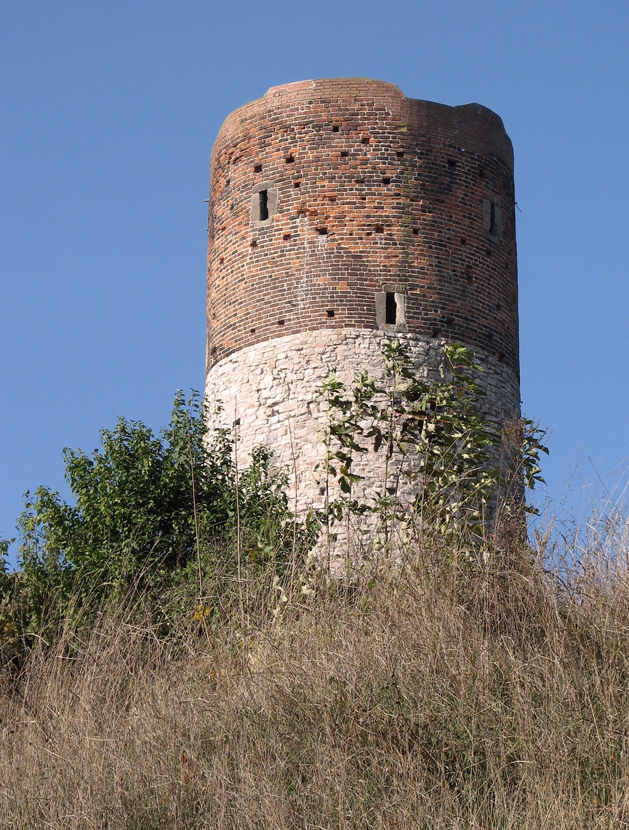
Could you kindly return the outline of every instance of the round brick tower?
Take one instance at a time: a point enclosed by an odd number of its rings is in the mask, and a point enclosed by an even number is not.
[[[266,444],[274,450],[277,462],[295,473],[299,508],[320,504],[322,497],[313,471],[322,454],[319,433],[324,420],[316,389],[332,368],[348,384],[359,369],[382,376],[381,347],[388,338],[403,341],[410,347],[419,370],[429,375],[438,368],[444,343],[457,340],[471,347],[483,368],[483,416],[497,423],[519,414],[517,275],[512,145],[497,114],[475,103],[453,107],[405,97],[395,85],[366,78],[312,80],[272,88],[260,99],[239,108],[225,120],[212,150],[209,220],[206,399],[212,412],[219,400],[223,405],[214,423],[229,426],[239,418],[239,456],[244,460],[254,445]],[[366,491],[375,474],[373,461],[362,456]]]

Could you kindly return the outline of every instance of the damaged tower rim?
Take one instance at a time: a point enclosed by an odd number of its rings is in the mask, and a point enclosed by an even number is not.
[[[308,81],[271,88],[263,97],[236,110],[225,120],[212,150],[209,213],[206,398],[210,412],[220,400],[219,425],[229,426],[239,417],[243,458],[259,443],[271,447],[278,463],[295,472],[299,507],[315,506],[321,496],[313,473],[321,455],[319,436],[323,415],[315,392],[332,368],[349,384],[357,371],[382,374],[380,351],[385,341],[395,338],[407,344],[419,369],[428,375],[438,367],[445,342],[458,341],[470,347],[483,367],[483,417],[497,424],[519,414],[519,374],[516,241],[512,145],[497,114],[475,103],[454,107],[405,97],[395,85],[369,79],[351,78]]]

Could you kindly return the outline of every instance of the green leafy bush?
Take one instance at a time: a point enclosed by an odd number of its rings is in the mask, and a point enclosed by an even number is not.
[[[181,391],[177,393],[170,424],[156,436],[144,423],[120,419],[115,429],[101,431],[101,447],[89,455],[80,450],[64,450],[67,478],[75,503],[66,503],[57,492],[41,486],[31,495],[27,493],[25,509],[19,520],[21,539],[18,575],[1,592],[23,637],[53,638],[62,623],[83,618],[87,628],[104,602],[127,596],[131,587],[137,595],[152,596],[156,611],[164,605],[164,592],[192,581],[192,589],[183,594],[198,593],[215,572],[234,576],[237,560],[244,551],[245,563],[259,563],[275,555],[279,565],[303,538],[303,530],[295,528],[285,490],[286,478],[271,471],[271,453],[265,448],[255,449],[249,469],[236,471],[233,460],[233,438],[223,429],[211,432],[199,397],[195,392],[187,404]]]

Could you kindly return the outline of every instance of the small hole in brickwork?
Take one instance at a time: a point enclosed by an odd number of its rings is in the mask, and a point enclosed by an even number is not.
[[[211,352],[214,356],[217,352],[217,347],[212,347]]]
[[[291,239],[291,235],[290,233],[287,233],[283,234],[283,239],[284,241],[288,241]]]
[[[284,319],[280,319],[279,321],[278,319],[278,325],[283,326],[285,324],[285,320]]]
[[[255,334],[256,333],[256,329],[255,328],[251,328],[250,331],[251,334]]]
[[[460,242],[462,246],[465,246],[467,242],[466,238],[461,238]]]
[[[346,158],[349,156],[349,152],[347,151],[342,151],[340,155],[341,155],[342,158]]]
[[[301,186],[301,181],[295,181],[294,184],[294,188],[300,188]]]
[[[446,319],[446,326],[450,327],[453,325],[454,321],[455,320],[451,317],[449,315]]]
[[[319,227],[321,228],[317,228],[317,233],[320,235],[326,235],[328,234],[328,230],[327,227]]]
[[[483,178],[484,176],[484,168],[482,167],[480,167],[478,171],[478,174],[479,178]]]
[[[413,235],[417,236],[419,233],[419,229],[417,228],[413,228],[412,233]]]
[[[287,157],[286,156],[285,163],[287,164],[294,163],[294,157],[292,154]]]
[[[386,488],[389,495],[395,495],[396,491],[396,487],[394,486],[389,486]]]
[[[219,262],[220,265],[223,265],[224,263],[224,257],[220,257]]]
[[[389,185],[391,182],[391,178],[389,177],[383,177],[382,182],[385,185]]]
[[[499,353],[499,357],[498,358],[499,362],[504,362],[504,353],[500,352],[502,353]]]
[[[376,234],[380,234],[384,233],[384,229],[383,225],[375,225],[374,230]]]
[[[487,248],[485,252],[487,256],[491,257],[492,253],[491,249]]]
[[[452,169],[456,168],[457,164],[456,160],[448,159],[448,167]]]
[[[328,318],[332,318],[335,316],[335,312],[334,309],[328,309],[327,312],[327,316]]]
[[[256,248],[258,243],[257,244],[257,240],[252,240],[250,244],[251,249],[252,248]]]
[[[332,130],[334,133],[338,133],[340,128],[339,127],[338,125],[334,125],[332,128]]]
[[[337,534],[333,534],[330,536],[331,542],[336,543],[338,540],[338,536]]]
[[[326,491],[326,488],[324,487],[320,487],[319,490],[319,494],[321,495],[325,495]]]
[[[362,144],[366,145],[370,143],[370,139],[368,136],[364,136],[361,140]]]
[[[262,165],[260,164],[256,164],[254,167],[254,172],[256,173],[260,173],[262,170]]]
[[[439,328],[435,327],[433,327],[431,333],[432,338],[435,338],[439,337],[441,333]]]
[[[472,269],[470,265],[467,265],[465,269],[466,276],[469,283],[473,283],[473,278]]]
[[[397,157],[400,158],[404,157],[404,152],[402,151],[397,151],[396,154]]]

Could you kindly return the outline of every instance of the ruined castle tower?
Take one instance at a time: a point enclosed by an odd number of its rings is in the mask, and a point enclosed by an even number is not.
[[[359,369],[382,375],[381,347],[388,338],[408,343],[421,372],[435,372],[445,342],[458,340],[472,348],[483,367],[483,416],[495,422],[519,414],[517,276],[512,145],[497,114],[475,103],[453,107],[405,97],[395,85],[362,78],[307,81],[271,88],[263,97],[233,112],[222,126],[212,152],[209,221],[206,398],[211,410],[220,399],[219,425],[240,420],[239,456],[244,459],[253,446],[263,443],[273,448],[277,462],[296,474],[299,507],[321,503],[320,488],[312,472],[323,451],[318,436],[324,415],[315,391],[332,368],[349,384]],[[377,475],[372,459],[363,461],[366,477]]]

